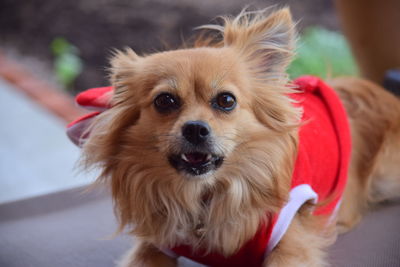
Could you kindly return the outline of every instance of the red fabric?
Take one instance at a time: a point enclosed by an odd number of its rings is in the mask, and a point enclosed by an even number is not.
[[[102,112],[91,112],[93,113],[86,114],[83,116],[71,122],[67,125],[67,128],[69,128],[75,125],[94,117],[100,114]]]
[[[299,138],[299,149],[292,181],[292,188],[301,184],[309,184],[318,195],[318,202],[323,201],[328,197],[333,196],[332,201],[316,210],[315,215],[328,215],[333,212],[343,192],[346,183],[348,166],[350,158],[351,143],[350,132],[346,114],[342,104],[334,91],[320,79],[312,76],[305,76],[297,79],[294,83],[299,86],[299,92],[290,96],[299,102],[295,105],[303,108],[304,112],[302,120],[304,124],[300,127]],[[265,250],[271,237],[271,232],[276,221],[276,217],[268,224],[262,225],[256,235],[249,241],[235,254],[228,258],[216,253],[205,255],[198,252],[194,255],[189,246],[180,246],[171,249],[177,254],[191,259],[197,262],[211,266],[254,267],[261,266],[264,259]]]
[[[113,87],[98,87],[100,88],[95,88],[89,89],[83,92],[82,92],[76,96],[76,101],[78,105],[85,107],[101,108],[102,109],[109,108],[109,102],[111,95],[113,91]]]
[[[333,198],[328,204],[318,208],[314,213],[320,215],[327,215],[332,213],[342,195],[346,184],[348,167],[350,162],[351,146],[351,138],[349,125],[346,112],[336,93],[325,83],[321,79],[311,76],[304,76],[297,79],[295,82],[304,93],[300,94],[295,94],[291,97],[301,102],[298,104],[304,108],[303,120],[306,124],[300,128],[300,135],[299,150],[292,182],[292,188],[297,185],[306,183],[310,184],[319,197],[318,202],[324,201],[328,197]]]
[[[326,205],[318,207],[314,214],[319,215],[328,215],[332,213],[343,193],[347,178],[347,172],[350,159],[351,142],[350,131],[345,110],[335,92],[319,78],[311,76],[303,76],[294,81],[300,91],[290,96],[299,102],[295,105],[303,108],[303,124],[300,129],[299,136],[299,148],[292,181],[292,188],[301,184],[309,184],[318,195],[318,202],[330,200]],[[269,222],[262,225],[256,235],[250,240],[235,254],[227,258],[217,253],[205,255],[200,252],[192,253],[191,247],[182,245],[171,249],[177,254],[210,266],[254,267],[261,266],[266,248],[270,239],[272,230],[276,222],[277,214],[270,217]],[[104,87],[84,92],[77,97],[78,103],[83,106],[103,108],[109,108],[108,100],[112,91],[112,87]],[[69,125],[68,127],[84,122],[97,114],[92,114],[80,119]]]
[[[67,125],[67,135],[73,143],[79,146],[83,146],[84,140],[88,137],[87,128],[90,126],[91,122],[100,112],[105,110],[110,107],[110,101],[113,91],[113,87],[103,87],[97,88],[89,89],[77,95],[75,101],[76,99],[77,104],[89,110],[94,110],[95,112],[90,113],[83,116],[75,120]]]
[[[276,217],[268,219],[274,223],[266,223],[260,228],[258,232],[253,239],[246,243],[238,252],[231,256],[227,258],[220,254],[216,253],[212,253],[202,256],[201,255],[205,254],[201,251],[197,251],[194,255],[190,246],[184,246],[184,245],[173,248],[172,251],[178,255],[186,257],[195,261],[199,263],[205,264],[209,266],[216,266],[220,267],[224,266],[235,267],[253,267],[260,266],[263,261],[266,248],[271,235],[273,225],[276,220]],[[232,233],[233,235],[236,233]]]

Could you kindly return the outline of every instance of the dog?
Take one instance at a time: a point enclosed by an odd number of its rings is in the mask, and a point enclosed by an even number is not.
[[[203,39],[194,47],[139,56],[131,50],[116,52],[111,61],[111,81],[113,91],[106,110],[98,114],[87,131],[83,151],[85,167],[100,167],[101,174],[97,181],[110,185],[121,232],[125,229],[135,237],[135,246],[119,261],[119,266],[178,266],[176,257],[182,255],[211,266],[327,266],[324,249],[333,243],[338,233],[347,231],[357,224],[369,206],[400,195],[400,172],[397,165],[400,161],[400,101],[375,83],[357,78],[336,78],[326,83],[315,77],[306,77],[294,82],[289,81],[286,70],[295,52],[296,35],[295,24],[287,7],[276,11],[241,12],[236,18],[224,18],[223,25],[208,25],[201,27],[220,33]],[[324,187],[321,194],[313,187]],[[310,97],[316,101],[307,106]],[[320,183],[329,183],[330,189]],[[313,136],[306,137],[306,131]],[[313,156],[306,154],[312,150]]]

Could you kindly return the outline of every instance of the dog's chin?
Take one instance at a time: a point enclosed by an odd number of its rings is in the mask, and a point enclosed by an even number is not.
[[[172,167],[174,168],[185,177],[190,178],[192,177],[197,178],[202,178],[206,177],[210,174],[217,170],[223,163],[225,157],[211,153],[195,152],[186,153],[174,154],[169,155],[168,159]]]

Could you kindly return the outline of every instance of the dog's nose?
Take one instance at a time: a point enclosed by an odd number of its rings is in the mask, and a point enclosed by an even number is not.
[[[208,124],[202,121],[188,121],[183,125],[182,130],[182,134],[185,138],[188,141],[193,144],[197,145],[202,143],[205,142],[210,135],[211,130]]]

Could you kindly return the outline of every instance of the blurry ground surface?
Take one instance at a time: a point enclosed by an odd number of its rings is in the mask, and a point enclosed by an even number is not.
[[[105,194],[99,194],[96,189],[83,194],[82,189],[75,189],[55,194],[47,195],[27,200],[15,202],[0,206],[0,239],[2,245],[0,249],[0,266],[13,267],[24,267],[28,266],[41,267],[107,267],[114,266],[118,258],[131,247],[132,239],[127,235],[119,235],[114,239],[109,236],[118,228],[113,214],[111,199]],[[353,231],[339,237],[337,241],[329,250],[328,260],[332,267],[398,267],[400,262],[400,233],[398,229],[400,221],[400,202],[394,202],[369,213]],[[199,265],[181,259],[179,267],[199,267]]]
[[[86,184],[92,181],[93,175],[85,174],[79,174],[74,167],[79,155],[79,150],[68,139],[65,133],[65,123],[39,106],[2,79],[0,79],[0,122],[1,126],[0,135],[0,203],[36,196],[75,187]]]
[[[80,55],[84,63],[84,72],[77,78],[74,91],[107,84],[106,73],[107,59],[110,55],[110,50],[114,48],[122,49],[126,46],[132,47],[139,54],[152,52],[165,49],[165,43],[172,47],[178,47],[182,39],[187,39],[194,34],[193,28],[200,25],[209,23],[219,15],[236,14],[247,4],[255,8],[264,8],[276,4],[280,6],[289,5],[292,11],[300,29],[312,25],[318,25],[329,29],[338,30],[338,24],[332,1],[325,1],[305,0],[301,1],[289,0],[259,0],[251,1],[227,0],[223,1],[207,0],[198,1],[182,0],[93,0],[73,1],[57,0],[27,1],[1,0],[0,5],[0,48],[6,49],[12,55],[43,77],[53,78],[47,73],[51,73],[53,60],[49,46],[52,40],[57,37],[63,37],[80,49]]]

